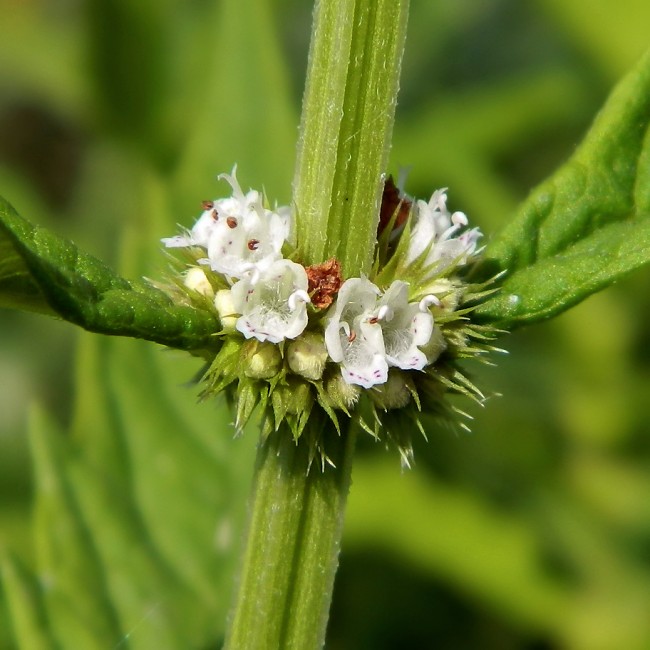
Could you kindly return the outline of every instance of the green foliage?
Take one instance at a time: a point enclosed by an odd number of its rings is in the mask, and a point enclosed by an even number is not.
[[[499,296],[480,307],[477,314],[511,328],[553,316],[572,306],[592,293],[609,285],[650,260],[650,145],[648,141],[650,122],[650,51],[613,93],[584,142],[568,163],[533,193],[501,235],[493,240],[484,255],[489,272],[505,271],[506,277]]]
[[[130,282],[118,276],[99,260],[82,252],[73,244],[40,227],[33,226],[19,216],[8,203],[0,198],[0,306],[21,309],[58,316],[93,332],[146,339],[175,348],[193,350],[215,346],[212,335],[219,327],[218,320],[212,312],[187,305],[174,304],[170,296],[144,282]]]
[[[544,327],[516,333],[506,341],[511,354],[491,370],[475,369],[477,383],[505,395],[474,415],[473,436],[452,435],[427,421],[428,444],[417,444],[415,468],[405,476],[369,442],[361,446],[355,475],[331,629],[331,646],[380,649],[427,646],[436,637],[441,647],[646,649],[648,645],[648,532],[650,528],[648,465],[648,274],[639,274],[593,297]],[[174,633],[214,645],[219,636],[235,551],[216,557],[204,536],[221,517],[242,516],[254,435],[232,442],[227,411],[193,404],[193,391],[181,385],[198,369],[192,362],[152,349],[151,344],[83,335],[74,389],[69,387],[71,329],[52,321],[2,312],[0,365],[0,546],[18,556],[5,560],[0,598],[0,648],[70,648],[64,627],[86,598],[96,625],[116,623],[102,646],[133,645],[158,629],[157,615],[171,605],[187,612],[184,597],[208,612]],[[3,37],[0,41],[2,191],[22,213],[104,256],[122,229],[137,234],[139,249],[130,248],[119,268],[128,277],[155,276],[160,237],[174,233],[176,220],[187,226],[200,201],[215,194],[214,176],[237,162],[245,184],[266,186],[269,196],[288,201],[299,88],[290,86],[286,60],[305,62],[300,46],[309,15],[302,2],[176,3],[165,46],[173,53],[167,93],[143,89],[142,94],[165,104],[146,147],[135,132],[97,126],[97,115],[87,109],[96,82],[83,55],[87,24],[68,5],[3,1]],[[646,46],[650,8],[641,0],[507,2],[414,3],[390,170],[413,164],[408,191],[423,197],[435,186],[449,186],[451,202],[489,233],[504,224],[524,195],[570,153],[610,87]],[[65,207],[49,205],[40,182],[23,167],[8,168],[6,110],[22,102],[36,102],[46,114],[86,130],[82,168]],[[52,418],[36,412],[31,425],[39,470],[36,530],[28,529],[30,469],[24,456],[21,420],[26,403],[45,400]],[[56,505],[70,535],[79,527],[100,546],[80,554],[90,581],[100,574],[105,586],[93,595],[82,589],[72,558],[87,546],[56,541]],[[143,188],[140,169],[155,159],[172,212],[133,203]],[[47,500],[41,489],[47,464],[54,465],[67,490]],[[53,595],[47,573],[56,549],[67,597]],[[94,94],[114,103],[102,115],[128,114],[116,95]],[[41,140],[34,158],[43,163],[53,154],[53,146]],[[66,425],[67,405],[75,393],[76,426]],[[79,486],[103,489],[104,500],[79,493]],[[214,478],[208,486],[196,476],[195,463]],[[213,513],[179,512],[181,502]],[[197,575],[213,583],[208,600]],[[105,33],[108,55],[119,34]],[[148,47],[146,39],[128,46],[134,53]],[[134,541],[136,553],[124,552],[124,539]],[[208,499],[219,476],[223,492]],[[109,513],[118,508],[124,519],[110,521]],[[109,539],[121,543],[111,557]]]
[[[18,523],[11,528],[11,483],[0,501],[4,601],[0,610],[0,647],[84,647],[183,648],[212,646],[222,637],[230,603],[253,466],[255,431],[235,443],[230,411],[223,402],[197,404],[198,389],[187,382],[200,370],[196,359],[162,352],[150,343],[83,334],[77,354],[72,423],[61,430],[59,408],[55,419],[37,408],[29,424],[34,477],[34,514],[28,532]],[[263,11],[253,30],[228,4],[189,9],[175,15],[174,32],[183,55],[206,52],[205,43],[194,42],[197,22],[209,37],[215,24],[237,44],[251,38],[260,45],[241,58],[234,47],[217,51],[186,81],[193,88],[214,88],[215,96],[236,83],[237,103],[256,104],[260,96],[273,97],[274,117],[266,126],[274,130],[265,149],[253,109],[238,124],[213,119],[214,104],[202,104],[189,95],[176,95],[164,111],[184,118],[162,135],[155,126],[150,141],[127,129],[114,115],[124,108],[109,84],[122,83],[122,95],[138,84],[136,78],[107,81],[100,73],[92,82],[102,85],[97,97],[110,97],[111,105],[104,105],[102,128],[85,151],[87,169],[76,191],[74,211],[80,214],[75,239],[84,241],[84,231],[97,239],[110,232],[109,241],[123,241],[121,272],[134,279],[145,273],[158,279],[166,273],[160,238],[175,233],[178,220],[188,224],[204,197],[218,193],[215,176],[239,161],[241,179],[274,179],[277,186],[289,185],[294,134],[285,126],[295,121],[288,97],[277,90],[285,70],[280,68],[275,34]],[[16,306],[17,296],[30,309],[67,318],[96,331],[144,336],[180,348],[204,347],[217,326],[212,316],[172,304],[167,295],[142,281],[127,281],[61,238],[29,225],[8,208],[3,211],[3,306]],[[204,147],[205,158],[181,154],[177,166],[165,172],[162,144],[172,142],[176,152]],[[129,29],[135,40],[119,46],[134,56],[151,44]],[[52,343],[48,321],[32,343],[35,350]],[[116,34],[101,31],[103,57],[108,56]],[[260,2],[238,3],[252,17]],[[149,101],[146,87],[139,97],[129,96],[127,103]],[[105,58],[100,69],[112,73]],[[56,366],[56,374],[65,376],[65,368]],[[131,138],[136,152],[123,144]],[[140,104],[135,117],[144,115]]]
[[[30,574],[18,570],[12,561],[7,566],[7,594],[12,611],[21,612],[15,632],[21,647],[29,647],[36,632],[32,621],[47,620],[45,636],[60,647],[100,648],[127,640],[130,647],[197,647],[218,636],[230,599],[233,564],[237,557],[243,522],[242,504],[250,478],[250,442],[231,453],[228,432],[205,423],[227,421],[226,405],[186,408],[186,395],[168,392],[172,366],[147,344],[97,338],[87,340],[80,356],[79,381],[83,388],[71,438],[65,438],[42,413],[34,412],[30,428],[36,479],[35,534],[39,588],[34,588]],[[152,368],[157,368],[158,382],[151,384]],[[99,385],[92,379],[102,377]]]

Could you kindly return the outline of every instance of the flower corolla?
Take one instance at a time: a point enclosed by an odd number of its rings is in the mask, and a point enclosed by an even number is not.
[[[341,372],[346,382],[368,388],[387,381],[389,365],[404,369],[422,370],[427,362],[426,355],[418,348],[428,342],[433,331],[433,318],[428,309],[433,300],[425,299],[417,303],[408,303],[408,284],[397,280],[393,282],[384,294],[366,278],[351,278],[344,283],[339,292],[337,301],[325,330],[325,341],[328,352],[333,361],[341,364]]]
[[[304,267],[287,259],[282,259],[274,262],[265,270],[261,272],[256,269],[251,270],[231,288],[232,305],[235,312],[242,315],[237,319],[236,327],[247,339],[252,338],[277,344],[284,339],[294,339],[302,333],[308,323],[307,304],[310,300],[307,290],[308,280]]]
[[[415,224],[411,230],[406,262],[410,264],[422,255],[426,255],[423,263],[426,277],[430,277],[452,265],[464,265],[476,252],[478,240],[483,235],[478,228],[466,230],[459,234],[460,230],[468,225],[467,216],[462,212],[450,213],[446,205],[447,200],[446,187],[434,192],[429,201],[417,200],[415,211]]]
[[[169,248],[197,246],[207,249],[207,257],[199,260],[201,264],[209,265],[212,270],[232,278],[240,278],[251,270],[264,271],[275,261],[282,257],[281,249],[289,233],[290,208],[284,206],[272,211],[263,206],[261,194],[253,189],[244,195],[236,177],[236,168],[231,175],[222,174],[218,177],[227,181],[232,189],[232,196],[204,203],[203,212],[188,234],[162,239],[163,243]]]

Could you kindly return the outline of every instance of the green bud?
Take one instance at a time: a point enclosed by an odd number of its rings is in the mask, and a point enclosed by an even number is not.
[[[358,400],[361,391],[359,387],[355,385],[349,384],[344,380],[338,367],[324,380],[324,388],[327,395],[330,399],[334,408],[343,409],[349,409],[355,405]]]
[[[401,408],[407,405],[411,398],[411,392],[403,373],[396,369],[390,369],[387,381],[383,384],[377,386],[368,392],[374,403],[380,408],[387,411],[388,410]]]
[[[439,278],[423,287],[419,287],[418,293],[425,295],[434,295],[439,299],[441,304],[437,307],[433,307],[434,318],[436,312],[454,312],[458,307],[461,296],[462,288],[445,278]]]
[[[242,347],[240,359],[243,369],[244,374],[248,377],[254,379],[271,379],[280,371],[282,364],[282,358],[278,346],[267,342],[260,342],[254,338],[245,342]]]
[[[427,358],[427,363],[430,364],[436,361],[442,353],[447,347],[447,342],[440,328],[434,325],[433,331],[430,340],[420,348]]]
[[[287,352],[287,358],[289,366],[292,372],[314,381],[320,380],[324,371],[328,356],[327,350],[324,343],[324,338],[321,334],[313,332],[304,332],[301,337],[293,341],[288,345]]]

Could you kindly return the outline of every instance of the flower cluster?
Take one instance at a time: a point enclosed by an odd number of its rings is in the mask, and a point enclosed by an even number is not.
[[[455,358],[475,355],[489,348],[476,344],[475,339],[490,339],[489,334],[466,322],[467,305],[484,289],[460,279],[460,269],[476,259],[481,232],[476,228],[468,228],[468,218],[461,212],[448,211],[446,189],[435,191],[429,201],[412,201],[387,181],[380,225],[380,242],[391,229],[370,276],[342,278],[340,264],[334,258],[312,266],[301,265],[291,244],[291,209],[287,206],[269,207],[260,191],[242,192],[235,171],[219,176],[231,186],[231,196],[203,203],[203,211],[192,228],[181,235],[162,240],[166,247],[185,249],[192,263],[184,274],[184,287],[190,299],[200,294],[217,311],[223,329],[216,333],[218,349],[206,377],[208,394],[229,388],[237,401],[237,424],[242,427],[254,406],[260,403],[272,419],[271,428],[277,428],[283,419],[291,421],[296,438],[300,434],[315,402],[336,422],[336,411],[347,412],[366,393],[374,405],[385,410],[400,408],[413,399],[420,410],[420,397],[442,387],[480,396],[479,390],[453,368]],[[451,361],[437,363],[445,354]]]

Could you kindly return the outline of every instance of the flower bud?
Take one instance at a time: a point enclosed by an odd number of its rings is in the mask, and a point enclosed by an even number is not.
[[[262,343],[254,339],[245,342],[242,347],[240,360],[242,365],[243,371],[246,376],[253,379],[270,379],[276,375],[280,370],[282,363],[282,358],[278,346],[270,343]]]
[[[437,297],[440,302],[439,306],[434,310],[434,318],[437,310],[445,312],[453,312],[458,308],[461,296],[462,288],[445,278],[439,278],[418,288],[422,294],[431,294]]]
[[[358,400],[361,390],[357,385],[347,383],[342,376],[338,368],[336,371],[331,373],[324,381],[324,388],[331,401],[334,408],[343,409],[348,409],[354,406]]]
[[[211,297],[214,296],[214,291],[206,275],[202,269],[198,267],[192,267],[186,272],[184,280],[185,286],[207,297]]]
[[[403,373],[396,369],[391,369],[388,375],[387,381],[371,390],[369,394],[374,403],[380,408],[387,411],[388,410],[401,408],[407,405],[411,398],[411,392]]]
[[[236,324],[238,317],[232,299],[231,291],[227,289],[217,291],[215,296],[214,303],[220,319],[222,327],[224,332],[232,332],[236,331]]]
[[[328,356],[323,337],[321,334],[313,332],[305,332],[301,337],[291,342],[287,348],[287,358],[289,366],[292,372],[314,381],[321,379]]]
[[[277,386],[273,393],[272,401],[275,407],[282,412],[296,415],[300,415],[304,413],[309,413],[313,403],[313,398],[310,385],[296,378],[287,377],[287,384]]]

